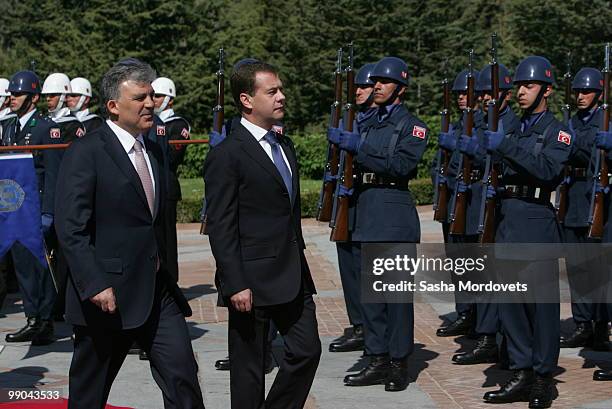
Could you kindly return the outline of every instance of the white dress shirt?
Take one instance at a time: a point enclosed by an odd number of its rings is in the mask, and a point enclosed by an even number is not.
[[[110,120],[106,120],[107,124],[115,134],[120,142],[134,167],[136,170],[136,153],[134,149],[135,140],[138,139],[143,147],[144,156],[153,186],[153,192],[155,195],[155,181],[150,160],[148,156],[142,133],[135,138],[128,132]]]
[[[268,131],[254,124],[242,117],[241,120],[241,124],[249,131],[264,150],[269,158],[273,163],[273,158],[271,145],[263,138],[268,132]],[[292,170],[284,151],[281,146],[279,146],[282,156],[287,167],[292,176]]]
[[[28,122],[32,117],[36,111],[36,109],[35,109],[31,111],[19,118],[20,125],[20,129],[24,129]]]

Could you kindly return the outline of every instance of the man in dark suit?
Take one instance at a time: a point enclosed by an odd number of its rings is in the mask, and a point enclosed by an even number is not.
[[[231,77],[232,95],[243,117],[231,131],[231,135],[208,154],[204,167],[209,235],[211,246],[217,265],[216,283],[221,301],[229,308],[229,338],[231,401],[232,409],[280,409],[303,408],[320,360],[321,349],[313,297],[315,289],[303,251],[305,247],[301,229],[300,192],[295,151],[291,140],[272,131],[273,125],[283,119],[285,98],[282,92],[282,84],[274,67],[262,62],[240,66]],[[284,338],[285,356],[267,398],[265,394],[264,376],[265,346],[271,320]]]
[[[165,255],[164,209],[166,188],[163,157],[160,147],[143,136],[153,124],[153,91],[151,85],[156,75],[150,66],[135,59],[125,59],[113,66],[103,77],[101,95],[109,118],[104,125],[84,138],[75,140],[66,153],[61,166],[56,203],[58,236],[70,269],[70,278],[66,292],[66,320],[74,326],[75,336],[74,353],[70,371],[70,409],[102,408],[107,400],[110,388],[133,341],[137,341],[150,357],[153,376],[162,391],[165,408],[204,408],[197,376],[197,369],[184,316],[190,315],[191,311],[176,283],[167,271]]]

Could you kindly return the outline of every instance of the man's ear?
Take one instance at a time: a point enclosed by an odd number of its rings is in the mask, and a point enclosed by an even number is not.
[[[119,110],[117,106],[117,101],[115,100],[109,100],[108,102],[107,100],[106,107],[108,113],[109,111],[109,114],[116,115],[116,117],[119,113]]]
[[[553,88],[551,84],[546,84],[546,90],[544,94],[544,97],[548,98],[553,92]]]
[[[40,94],[35,94],[34,96],[33,94],[32,100],[32,104],[35,105],[40,101]]]
[[[244,108],[248,109],[252,109],[253,107],[252,102],[252,98],[249,94],[245,93],[241,93],[239,99]]]

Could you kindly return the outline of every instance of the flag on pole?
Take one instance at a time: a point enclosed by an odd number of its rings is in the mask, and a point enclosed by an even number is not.
[[[0,154],[0,257],[6,254],[17,241],[27,248],[43,266],[47,265],[44,249],[43,238],[41,227],[41,216],[38,183],[32,153]]]

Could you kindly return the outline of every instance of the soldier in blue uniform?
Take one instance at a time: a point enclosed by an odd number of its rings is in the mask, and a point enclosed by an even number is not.
[[[341,337],[330,344],[329,352],[342,352],[360,350],[364,349],[363,316],[361,309],[360,296],[361,289],[360,284],[361,267],[360,262],[360,244],[349,241],[336,243],[337,247],[338,259],[340,273],[348,317],[352,327]],[[356,96],[355,100],[359,110],[356,121],[358,134],[363,134],[374,120],[377,109],[374,99],[374,82],[369,78],[376,64],[370,63],[364,65],[355,76]],[[337,143],[341,132],[341,128],[329,128],[328,137],[331,143]]]
[[[476,315],[475,332],[478,338],[476,346],[470,351],[453,356],[453,361],[458,364],[468,364],[491,363],[497,362],[499,358],[499,353],[496,336],[500,329],[497,303],[479,303],[475,305]],[[499,118],[508,137],[520,129],[520,121],[509,105],[512,95],[512,78],[509,71],[503,64],[499,64],[499,93],[496,97],[499,108]],[[477,89],[481,94],[485,115],[481,122],[482,128],[486,130],[488,126],[488,103],[492,99],[491,66],[487,65],[480,71],[477,84]],[[478,169],[483,169],[482,165],[485,159],[481,153],[485,150],[481,149],[483,133],[479,133],[477,138],[478,144],[469,143],[474,141],[464,136],[460,136],[459,149],[473,156]],[[480,184],[474,184],[480,189]],[[483,199],[480,193],[479,198]]]
[[[11,250],[14,266],[23,300],[25,314],[27,319],[26,325],[18,331],[6,335],[6,342],[24,342],[31,341],[32,345],[45,345],[54,341],[54,333],[52,311],[56,295],[48,266],[44,266],[21,244],[15,243]],[[30,71],[19,71],[11,79],[8,90],[11,94],[10,108],[17,116],[2,123],[2,145],[34,145],[62,143],[60,133],[54,130],[52,123],[37,112],[36,105],[40,97],[40,82],[36,74]],[[34,164],[37,176],[40,196],[42,231],[47,238],[53,233],[54,195],[61,154],[59,150],[34,151]]]
[[[483,162],[474,163],[471,179],[474,183],[465,183],[457,180],[457,176],[460,172],[459,166],[461,157],[467,150],[467,144],[464,151],[460,151],[458,142],[461,136],[465,132],[464,115],[461,115],[459,119],[453,123],[448,133],[440,133],[439,138],[440,146],[452,153],[447,171],[446,178],[449,194],[449,203],[448,207],[449,215],[447,222],[442,224],[446,243],[475,243],[478,239],[478,218],[481,193],[479,180],[483,169]],[[438,328],[436,335],[442,337],[465,335],[472,333],[475,321],[475,304],[463,301],[459,293],[455,293],[456,301],[455,307],[457,315],[456,319],[447,325]],[[450,224],[450,213],[454,211],[452,207],[453,202],[452,198],[457,190],[468,191],[466,215],[466,230],[464,235],[455,235],[449,234]],[[457,96],[457,107],[460,112],[464,112],[467,108],[468,70],[466,69],[456,75],[451,91]],[[472,145],[483,131],[483,112],[475,99],[474,114],[474,124]],[[477,93],[479,74],[476,70],[473,74]],[[469,156],[475,157],[471,144]],[[457,276],[453,275],[453,279]]]
[[[67,104],[67,99],[71,92],[71,84],[68,76],[62,73],[52,73],[44,81],[41,93],[46,97],[49,119],[57,125],[53,128],[56,132],[60,132],[61,138],[64,142],[70,142],[85,135],[85,128],[77,118],[72,114],[70,109]]]
[[[520,132],[508,136],[501,125],[497,132],[485,131],[483,141],[487,150],[501,159],[503,187],[497,194],[501,198],[500,220],[495,237],[495,243],[560,243],[562,239],[554,208],[550,202],[551,193],[561,180],[563,168],[570,157],[572,136],[569,130],[548,111],[548,99],[553,91],[554,79],[550,62],[545,57],[531,56],[521,61],[515,71],[514,83],[517,89],[517,99],[522,112]],[[529,400],[529,408],[547,408],[552,404],[553,390],[552,372],[557,368],[559,353],[559,303],[511,303],[498,305],[503,332],[507,340],[510,369],[514,371],[513,375],[499,390],[487,392],[483,399],[489,403],[502,403]],[[505,271],[519,272],[524,277],[535,276],[553,283],[558,283],[558,255],[540,251],[536,248],[529,254],[496,254],[500,262],[497,267]]]
[[[377,63],[370,76],[374,84],[374,102],[379,106],[372,122],[362,135],[357,132],[342,132],[339,144],[340,148],[354,153],[354,160],[356,181],[350,203],[349,227],[352,242],[357,250],[363,242],[419,243],[420,239],[420,224],[416,208],[407,182],[416,176],[417,166],[426,148],[428,133],[427,126],[408,111],[403,104],[408,84],[408,72],[406,63],[397,57],[385,57]],[[378,384],[385,384],[385,391],[403,391],[408,385],[407,357],[412,353],[414,346],[414,313],[412,303],[361,303],[364,321],[365,351],[370,361],[365,370],[346,376],[344,380],[346,386],[360,386]]]
[[[575,93],[577,112],[571,119],[569,125],[575,136],[572,155],[569,164],[568,175],[563,183],[567,184],[567,209],[563,225],[564,240],[568,243],[595,243],[600,241],[588,238],[589,223],[588,222],[590,201],[592,188],[592,175],[589,170],[592,164],[595,137],[600,128],[602,120],[602,113],[597,104],[603,89],[603,77],[600,71],[594,68],[585,67],[577,72],[572,82],[572,89]],[[566,337],[561,337],[560,344],[561,348],[592,347],[596,350],[608,350],[608,322],[605,304],[578,300],[582,292],[578,289],[577,294],[572,293],[572,314],[576,327],[573,333]],[[573,261],[582,259],[578,253],[586,249],[585,247],[569,247],[566,262],[570,288],[580,288],[583,283],[588,282],[588,277],[591,269],[598,269],[598,257],[587,264]]]
[[[104,124],[105,120],[100,116],[89,111],[90,105],[93,96],[92,87],[90,81],[85,78],[79,77],[73,78],[70,82],[71,88],[71,93],[67,98],[68,107],[74,115],[81,123],[85,129],[85,133],[90,133]]]

